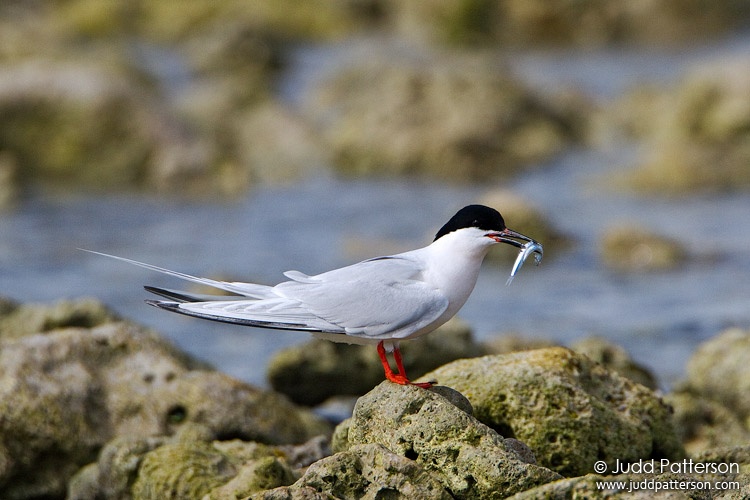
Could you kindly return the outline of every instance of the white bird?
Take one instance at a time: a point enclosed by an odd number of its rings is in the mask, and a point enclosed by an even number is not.
[[[312,276],[294,270],[283,273],[289,280],[273,286],[241,282],[227,282],[192,276],[125,258],[94,252],[159,272],[226,291],[238,296],[234,299],[223,296],[201,295],[146,286],[146,290],[169,300],[146,300],[150,305],[173,312],[210,320],[264,328],[306,331],[330,341],[360,344],[375,344],[388,380],[400,384],[410,384],[428,388],[433,383],[411,383],[406,375],[399,349],[399,341],[420,337],[433,331],[453,317],[465,303],[474,288],[482,262],[490,247],[498,243],[507,243],[522,249],[512,273],[511,278],[529,253],[537,253],[537,264],[543,254],[541,245],[530,238],[507,228],[501,214],[494,209],[480,205],[469,205],[458,211],[437,233],[433,242],[426,247],[394,255],[378,257]],[[398,371],[394,373],[386,356],[386,351],[392,352]]]

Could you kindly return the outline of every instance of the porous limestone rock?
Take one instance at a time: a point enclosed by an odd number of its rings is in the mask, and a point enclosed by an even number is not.
[[[384,446],[393,453],[412,460],[421,467],[438,477],[443,486],[453,497],[477,499],[500,498],[560,478],[558,474],[548,469],[523,461],[514,449],[496,432],[434,392],[413,386],[401,386],[388,382],[384,382],[358,400],[353,417],[349,423],[345,445],[351,448],[358,445],[375,443]]]
[[[675,432],[670,408],[649,389],[611,371],[582,355],[560,346],[542,349],[456,361],[425,375],[425,379],[434,378],[459,391],[470,400],[477,418],[506,437],[515,437],[530,446],[540,464],[567,476],[581,475],[591,471],[596,460],[602,460],[612,466],[617,459],[624,461],[654,458],[679,458],[685,454]]]

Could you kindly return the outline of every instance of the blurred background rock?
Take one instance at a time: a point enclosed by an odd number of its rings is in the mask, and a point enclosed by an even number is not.
[[[584,2],[491,0],[435,1],[333,0],[311,3],[265,0],[248,5],[238,0],[145,2],[72,0],[51,2],[5,2],[0,8],[0,150],[3,154],[2,183],[21,187],[3,189],[2,203],[9,206],[17,191],[39,183],[65,189],[144,189],[192,195],[220,193],[238,196],[259,183],[295,180],[310,173],[310,165],[330,165],[345,175],[421,175],[444,180],[468,182],[506,176],[531,168],[567,148],[581,145],[591,138],[591,115],[597,104],[591,97],[566,89],[543,94],[510,72],[503,59],[520,47],[602,46],[616,44],[673,47],[727,35],[748,25],[750,6],[746,1],[657,0],[634,3],[594,0]],[[629,175],[627,184],[643,190],[735,189],[750,186],[747,164],[750,115],[750,64],[727,60],[687,75],[676,91],[635,91],[603,113],[615,118],[595,121],[603,127],[619,126],[653,146],[639,169]],[[290,49],[304,44],[345,40],[365,36],[379,37],[354,62],[332,72],[304,97],[304,106],[291,106],[280,98],[276,78],[290,66]]]

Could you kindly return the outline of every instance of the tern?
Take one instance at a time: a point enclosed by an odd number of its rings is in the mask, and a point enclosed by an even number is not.
[[[227,282],[193,276],[125,258],[88,250],[90,252],[124,261],[147,269],[229,292],[237,297],[202,295],[147,286],[146,290],[168,300],[146,300],[148,304],[165,310],[199,318],[261,328],[305,331],[330,341],[357,344],[375,344],[387,379],[398,384],[430,388],[434,382],[413,383],[407,377],[399,348],[400,341],[417,338],[433,331],[453,317],[465,303],[475,286],[482,262],[491,247],[498,243],[505,243],[521,249],[511,275],[511,279],[528,255],[535,252],[538,265],[542,254],[542,246],[531,238],[506,227],[503,217],[497,210],[483,205],[469,205],[458,211],[438,232],[428,246],[398,254],[373,258],[348,266],[311,276],[298,271],[288,271],[283,274],[289,279],[274,286],[240,282]],[[398,372],[392,371],[386,352],[392,353]]]

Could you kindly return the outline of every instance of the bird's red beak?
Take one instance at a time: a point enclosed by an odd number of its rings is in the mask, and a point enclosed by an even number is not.
[[[531,238],[508,228],[506,228],[499,232],[489,232],[486,236],[500,243],[506,243],[514,246],[518,248],[523,248],[525,244],[520,241],[527,242],[533,242],[535,241]]]

